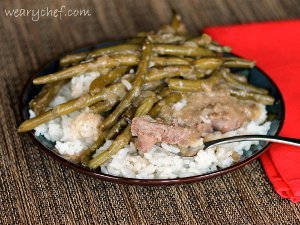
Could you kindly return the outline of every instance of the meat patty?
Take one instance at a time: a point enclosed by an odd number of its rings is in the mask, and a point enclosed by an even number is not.
[[[193,141],[195,141],[201,137],[200,133],[194,129],[186,127],[182,127],[177,125],[171,124],[166,124],[161,121],[157,120],[153,120],[150,116],[140,116],[142,117],[137,117],[132,120],[131,129],[133,136],[137,136],[136,147],[140,150],[145,152],[151,149],[155,143],[160,142],[164,142],[172,144],[176,144],[180,145],[187,146],[191,145]]]
[[[243,125],[246,122],[252,119],[257,112],[256,104],[243,102],[231,96],[225,91],[212,93],[206,92],[199,92],[191,94],[185,99],[186,105],[177,111],[170,106],[165,106],[162,110],[158,118],[154,120],[149,116],[138,117],[133,119],[131,127],[132,133],[133,136],[137,136],[136,145],[139,150],[143,151],[147,151],[151,149],[156,142],[164,142],[184,146],[191,146],[198,139],[213,131],[220,131],[224,133],[230,131],[237,129]]]
[[[212,130],[220,131],[224,133],[230,131],[237,129],[240,127],[246,122],[252,119],[257,110],[256,104],[251,103],[243,102],[229,95],[229,93],[224,91],[219,91],[215,92],[200,92],[194,93],[186,98],[186,105],[181,109],[177,111],[170,107],[165,107],[164,110],[160,116],[162,118],[166,121],[177,124],[181,126],[185,126],[193,128],[202,131],[203,122],[206,126],[210,124]]]

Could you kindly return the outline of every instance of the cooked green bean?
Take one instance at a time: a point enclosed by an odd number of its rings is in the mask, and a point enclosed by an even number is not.
[[[90,160],[91,157],[98,148],[104,144],[105,138],[107,135],[107,131],[102,131],[97,139],[93,144],[93,145],[83,151],[80,158],[81,160],[81,164],[87,167]]]
[[[172,92],[173,91],[168,88],[166,86],[158,95],[158,97],[162,99],[163,98],[171,94]]]
[[[122,133],[116,137],[112,144],[109,148],[108,150],[102,152],[95,156],[95,158],[91,159],[88,163],[88,167],[92,169],[95,169],[100,166],[111,158],[111,156],[115,154],[121,149],[125,147],[129,142],[132,137],[131,130],[130,126],[128,125]]]
[[[142,32],[138,32],[136,36],[138,37],[142,37],[142,38],[148,37],[146,36],[150,33],[154,33],[152,32],[140,31]],[[143,40],[144,40],[145,39],[143,39]]]
[[[93,81],[90,86],[90,93],[93,94],[97,93],[103,88],[112,83],[116,80],[121,77],[127,72],[129,68],[125,66],[120,66],[122,67],[118,67],[110,71],[106,74],[100,76]]]
[[[130,39],[126,42],[129,44],[141,44],[143,42],[144,38],[145,37],[135,37]]]
[[[213,51],[221,53],[226,52],[231,52],[232,48],[231,50],[231,47],[227,46],[222,46],[215,43],[211,43],[207,45],[207,48]]]
[[[107,134],[106,139],[109,140],[113,139],[121,130],[124,127],[128,124],[128,119],[132,119],[135,113],[136,109],[137,108],[131,107],[123,114],[121,119],[111,128]]]
[[[224,67],[235,68],[253,68],[255,66],[255,62],[253,61],[248,60],[240,58],[234,57],[224,57],[225,62],[223,64]]]
[[[199,70],[199,69],[204,70],[214,70],[220,67],[223,63],[223,58],[216,58],[210,57],[212,58],[201,58],[194,61],[195,68]]]
[[[142,102],[140,108],[139,106],[139,111],[136,112],[135,108],[133,107],[129,108],[123,115],[121,119],[108,131],[102,131],[96,142],[90,147],[84,151],[81,157],[81,162],[83,165],[87,165],[90,158],[93,153],[104,143],[105,139],[109,140],[113,138],[119,133],[122,128],[128,124],[127,118],[128,119],[132,119],[132,118],[135,114],[138,115],[142,113],[146,113],[147,115],[147,108],[151,108],[157,99],[154,95],[152,97],[145,99]]]
[[[138,106],[145,100],[143,99],[149,98],[156,97],[156,94],[154,92],[150,91],[142,91],[140,95],[134,99],[133,103],[131,104],[137,107]]]
[[[88,52],[81,52],[79,53],[75,53],[68,55],[67,55],[60,59],[60,66],[66,66],[74,63],[78,63],[84,60],[85,60],[88,55]]]
[[[185,25],[182,20],[181,16],[174,11],[173,10],[173,14],[172,19],[170,25],[166,25],[161,28],[157,33],[158,34],[165,34],[167,33],[185,35],[189,32],[188,31]]]
[[[102,48],[98,49],[88,52],[84,52],[67,55],[60,60],[60,64],[61,66],[68,65],[73,63],[77,63],[84,60],[88,58],[95,58],[93,57],[109,54],[123,52],[127,52],[125,53],[136,51],[140,48],[140,46],[135,44],[119,44],[121,45],[116,45]]]
[[[170,34],[171,33],[167,33],[165,34],[158,35],[156,34],[151,34],[146,37],[153,43],[162,44],[172,44],[184,41],[186,40],[186,37],[178,35]]]
[[[155,118],[160,114],[161,110],[164,106],[172,104],[177,102],[181,100],[183,96],[182,95],[181,93],[172,93],[168,95],[164,97],[164,98],[154,105],[154,107],[150,110],[149,115],[154,118]]]
[[[183,56],[188,56],[192,57],[201,56],[201,57],[208,56],[214,56],[214,53],[211,51],[205,48],[201,47],[194,47],[178,45],[158,44],[154,45],[153,46],[153,52],[154,52],[160,55],[164,55]]]
[[[117,103],[119,101],[123,99],[127,93],[127,89],[123,87],[123,88],[118,89],[115,93],[112,92],[110,97],[106,99],[107,100],[103,102],[99,102],[95,104],[90,107],[91,112],[96,113],[101,113],[109,110],[113,108]],[[103,89],[98,89],[100,90],[95,91],[92,95],[98,94]],[[133,75],[135,74],[130,74]],[[130,79],[131,80],[134,78]],[[129,79],[128,77],[127,79]]]
[[[44,84],[66,79],[86,72],[93,71],[98,71],[96,70],[111,68],[119,66],[134,66],[138,63],[139,59],[139,56],[135,54],[123,54],[121,55],[116,55],[106,56],[100,57],[91,62],[80,64],[74,66],[58,72],[39,77],[33,80],[34,85],[35,84]]]
[[[119,52],[126,53],[133,53],[139,50],[141,46],[142,45],[134,44],[122,44],[120,45],[116,45],[104,48],[97,49],[92,51],[88,54],[87,58],[92,58],[97,57],[103,55],[115,53],[121,53]]]
[[[272,96],[260,94],[255,93],[246,91],[244,90],[240,90],[230,89],[230,93],[231,95],[236,97],[239,98],[246,100],[251,100],[267,105],[273,105],[275,100],[274,99]]]
[[[208,58],[203,58],[197,59],[192,63],[195,65],[196,69],[211,70],[213,70],[218,68],[221,66],[232,68],[252,68],[255,64],[255,62],[249,60],[233,57],[224,57],[220,58],[214,57],[206,57]]]
[[[99,70],[104,69],[104,73],[106,73],[106,69],[119,66],[136,66],[139,61],[139,55],[135,54],[123,54],[121,55],[115,55],[99,57],[94,61],[76,65],[55,73],[46,75],[41,77],[39,77],[33,80],[34,84],[44,84],[66,79],[79,75],[86,72]],[[167,57],[153,57],[151,64],[154,66],[159,66],[180,65],[188,65],[192,62],[190,58]]]
[[[117,99],[115,102],[111,101],[109,101],[99,102],[89,107],[90,108],[90,112],[97,114],[105,112],[113,108],[113,106],[117,103]]]
[[[135,97],[137,97],[140,93],[141,88],[145,77],[147,73],[147,71],[151,58],[151,54],[152,50],[151,43],[146,39],[143,46],[143,50],[141,60],[139,64],[135,79],[134,79],[131,90],[128,93],[111,114],[105,119],[101,125],[102,129],[108,129],[113,126],[114,123],[121,115],[130,105]]]
[[[137,110],[135,114],[135,117],[138,117],[139,116],[148,114],[152,108],[155,103],[159,100],[156,96],[151,96],[147,98],[146,98],[141,102],[139,108],[138,106]]]
[[[132,137],[131,131],[131,127],[132,126],[128,125],[127,126],[123,132],[119,135],[116,138],[112,144],[109,148],[109,149],[100,153],[88,163],[89,168],[95,169],[100,166],[111,158],[111,156],[115,154],[121,149],[125,147],[129,142]],[[138,108],[135,114],[135,118],[142,115],[146,115],[151,109],[153,105],[156,101],[156,98],[146,98]]]
[[[208,91],[212,90],[213,86],[219,83],[220,81],[220,77],[216,74],[212,74],[211,76],[205,79],[195,80],[190,80],[176,79],[172,78],[167,80],[168,87],[172,90],[188,92],[207,91]]]
[[[199,46],[205,46],[210,44],[212,40],[211,36],[207,35],[209,34],[203,33],[200,37],[196,37],[188,39],[188,42],[191,42],[197,44]]]
[[[212,51],[206,48],[200,47],[183,46],[179,45],[165,44],[154,44],[153,47],[153,52],[154,52],[160,55],[184,56],[198,57],[199,56],[211,56],[215,55]],[[140,49],[140,45],[136,44],[126,44],[127,47],[128,45],[128,50],[122,50],[125,54],[123,55],[127,56],[131,54],[136,55],[137,51]],[[101,47],[101,49],[98,49],[86,54],[86,57],[91,58],[97,57],[102,55],[104,54]],[[115,55],[108,55],[105,57],[120,57],[124,54],[117,54]],[[67,56],[69,57],[68,61],[71,61],[72,55]],[[108,62],[101,66],[107,68],[108,66],[106,65]],[[84,53],[80,54],[84,56]],[[76,58],[78,58],[77,54],[76,56],[75,54]],[[128,65],[131,66],[132,64]],[[100,59],[102,58],[101,56]]]
[[[187,30],[185,25],[182,21],[182,19],[180,15],[175,13],[173,16],[171,23],[171,26],[176,34],[186,35],[187,34]]]
[[[151,64],[153,64],[153,66],[163,66],[180,65],[190,65],[190,64],[193,60],[190,58],[169,57],[152,57]]]
[[[129,108],[124,114],[121,120],[118,121],[115,126],[108,131],[102,131],[97,139],[93,144],[93,145],[88,148],[89,149],[84,150],[81,156],[81,163],[86,166],[87,166],[89,161],[91,157],[97,149],[103,145],[105,140],[109,140],[113,138],[114,136],[118,134],[121,128],[127,125],[127,122],[125,118],[130,118],[134,115],[135,111],[135,109],[133,108]],[[125,125],[122,124],[125,123]]]
[[[164,82],[162,80],[158,80],[158,81],[145,82],[142,87],[142,91],[153,91],[160,87],[164,85]]]
[[[242,75],[231,73],[227,74],[233,79],[237,80],[241,82],[246,83],[247,81],[247,77]]]
[[[44,85],[42,88],[42,89],[34,99],[30,101],[30,107],[36,114],[37,115],[41,115],[39,114],[44,113],[49,104],[54,98],[62,87],[66,82],[66,80],[62,80],[54,83]]]
[[[176,66],[160,67],[151,68],[146,78],[146,81],[150,82],[151,81],[157,81],[166,78],[181,76],[192,74],[194,71],[194,67],[189,65],[180,65]]]
[[[224,72],[223,71],[222,75],[225,81],[227,81],[228,85],[235,88],[242,90],[243,90],[260,94],[268,94],[268,90],[262,88],[256,87],[252,85],[247,83],[241,82],[233,78],[228,74]]]
[[[185,25],[184,25],[182,21],[181,16],[175,13],[176,14],[173,14],[172,20],[170,24],[162,26],[158,31],[157,33],[158,35],[169,34],[174,34],[185,35],[187,34],[187,30]]]
[[[93,96],[89,94],[85,94],[80,97],[59,105],[48,111],[47,112],[30,119],[25,121],[19,126],[18,131],[19,132],[25,132],[33,129],[37,126],[41,124],[45,123],[60,116],[68,114],[83,108],[94,104],[100,101],[109,99],[112,95],[113,94],[118,92],[122,89],[125,89],[124,85],[119,83],[118,83],[106,88],[96,95]]]

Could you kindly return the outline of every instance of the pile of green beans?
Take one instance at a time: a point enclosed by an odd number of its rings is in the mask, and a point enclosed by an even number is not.
[[[156,32],[141,32],[131,39],[124,43],[95,50],[67,55],[60,59],[60,65],[62,69],[54,73],[35,78],[32,82],[37,85],[43,85],[41,92],[30,102],[30,108],[35,112],[37,116],[23,122],[18,128],[18,132],[24,132],[29,131],[40,125],[56,118],[89,107],[89,112],[101,115],[104,119],[99,126],[99,136],[93,145],[81,153],[81,164],[92,169],[100,167],[122,148],[128,144],[132,138],[130,125],[130,121],[135,117],[148,115],[155,119],[160,115],[163,107],[172,105],[181,100],[189,92],[210,92],[220,89],[225,89],[234,97],[244,100],[257,102],[271,106],[274,102],[274,98],[268,94],[268,90],[254,86],[248,83],[246,77],[231,72],[229,68],[251,68],[255,66],[255,62],[246,59],[235,57],[224,57],[223,53],[232,51],[230,47],[220,45],[212,40],[210,36],[204,33],[197,37],[190,37],[180,15],[174,15],[170,24],[162,27]],[[100,76],[91,82],[88,93],[52,108],[48,106],[64,85],[72,78],[88,72],[100,72]],[[114,140],[109,149],[100,153],[93,158],[95,152],[107,140]]]

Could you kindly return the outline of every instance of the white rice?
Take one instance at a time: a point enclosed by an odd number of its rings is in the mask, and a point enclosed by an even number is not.
[[[195,157],[181,157],[176,154],[180,151],[177,147],[164,143],[154,146],[148,153],[142,153],[138,151],[132,142],[113,156],[110,161],[101,166],[101,172],[117,176],[145,179],[166,179],[180,177],[186,177],[198,175],[214,171],[218,168],[224,168],[233,164],[237,156],[243,155],[252,145],[258,142],[247,142],[238,142],[220,146],[216,148],[210,148],[206,150],[200,150]],[[95,140],[97,136],[95,132],[97,124],[102,119],[89,112],[87,107],[86,109],[66,115],[36,127],[35,132],[36,136],[42,135],[49,140],[55,142],[55,147],[61,155],[79,155],[81,151],[89,147]],[[92,81],[101,74],[97,73],[88,73],[75,77],[62,88],[55,99],[50,104],[50,108],[88,92],[88,88]],[[264,105],[259,105],[261,112],[260,116],[256,121],[252,121],[238,129],[224,134],[217,132],[210,134],[210,139],[214,139],[238,135],[249,134],[266,134],[270,127],[270,122],[263,123],[266,118],[266,110]],[[73,125],[77,120],[85,116],[91,119],[88,123],[82,126]],[[97,150],[94,156],[108,149],[113,141],[107,140],[104,145]],[[186,101],[180,101],[174,105],[174,110],[179,110],[186,105]],[[30,118],[35,116],[34,112],[30,110]],[[130,90],[128,82],[122,83]],[[199,143],[203,143],[202,138]],[[77,126],[75,130],[73,126]],[[211,121],[204,121],[209,123]]]

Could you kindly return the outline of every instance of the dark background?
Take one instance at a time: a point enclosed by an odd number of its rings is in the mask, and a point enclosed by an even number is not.
[[[275,193],[258,160],[232,173],[216,178],[193,184],[167,187],[148,187],[128,186],[105,182],[79,174],[59,164],[41,152],[26,134],[16,134],[16,127],[21,121],[18,103],[22,88],[32,72],[51,59],[65,52],[84,45],[110,39],[129,37],[140,31],[152,30],[170,21],[173,9],[180,13],[192,34],[197,35],[202,28],[208,26],[295,18],[300,17],[300,2],[296,0],[207,0],[203,1],[189,0],[175,0],[171,1],[157,0],[148,1],[115,0],[99,1],[93,0],[63,1],[55,0],[51,1],[41,0],[37,1],[1,0],[0,5],[0,193],[0,224],[173,224],[300,224],[300,205],[281,198]],[[45,9],[48,5],[50,9],[60,9],[64,4],[67,9],[89,9],[91,17],[62,17],[62,19],[50,17],[41,17],[36,23],[29,17],[6,17],[4,9]]]

